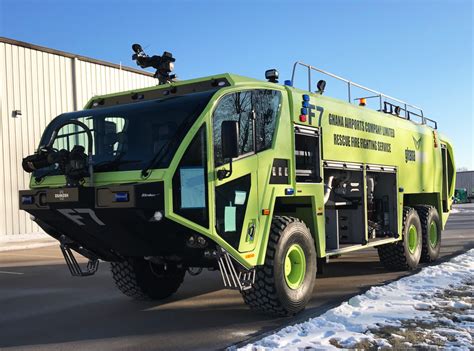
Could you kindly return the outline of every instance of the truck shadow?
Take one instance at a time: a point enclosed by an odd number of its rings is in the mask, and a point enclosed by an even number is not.
[[[183,339],[183,335],[205,335],[204,330],[212,330],[233,323],[253,324],[252,329],[263,322],[274,328],[278,325],[278,320],[250,312],[237,291],[222,290],[222,283],[217,272],[206,272],[200,277],[187,276],[181,288],[173,297],[157,302],[140,302],[134,301],[123,295],[115,288],[110,274],[104,266],[97,276],[80,279],[70,277],[64,264],[28,267],[8,267],[9,271],[24,273],[21,275],[0,275],[0,348],[15,346],[22,348],[29,345],[42,345],[43,349],[48,344],[78,343],[82,345],[93,344],[92,349],[120,348],[128,343],[131,349],[142,348],[141,342],[145,344],[144,349],[156,349],[160,343],[164,349],[193,349],[209,345],[209,336],[201,340],[187,337]],[[120,338],[120,344],[113,346],[114,338]],[[70,348],[64,344],[59,349]]]
[[[150,340],[156,340],[149,347],[154,350],[158,342],[169,341],[165,349],[194,349],[205,348],[209,343],[206,330],[220,329],[226,326],[238,326],[237,330],[248,330],[252,332],[242,334],[242,339],[272,330],[286,324],[292,318],[274,318],[250,311],[237,291],[223,290],[219,272],[203,272],[201,276],[193,277],[187,275],[182,286],[174,296],[158,302],[136,302],[121,294],[114,286],[107,264],[103,264],[96,276],[81,279],[70,277],[64,264],[26,267],[10,267],[9,270],[23,272],[22,276],[1,276],[0,301],[1,308],[0,321],[0,347],[55,344],[61,344],[60,348],[68,348],[76,343],[80,345],[93,343],[94,348],[118,348],[111,345],[116,338],[132,348],[146,348]],[[327,269],[317,285],[307,312],[314,314],[320,306],[330,300],[342,298],[348,293],[347,289],[340,289],[334,296],[334,283],[325,284],[324,280],[332,280],[340,286],[338,277],[351,276],[351,280],[358,276],[362,277],[381,274],[384,270],[377,261],[354,262],[336,259]],[[222,347],[228,345],[228,336],[222,335]],[[356,284],[349,290],[352,295],[360,290]],[[197,335],[187,340],[182,335]],[[220,336],[216,335],[215,345],[219,344]]]
[[[356,294],[362,293],[373,286],[405,276],[408,272],[388,272],[382,267],[375,252],[360,258],[354,255],[335,259],[327,266],[323,275],[318,276],[313,296],[306,310],[295,318],[274,318],[250,311],[237,291],[223,290],[219,272],[205,272],[199,277],[186,276],[183,286],[174,296],[160,302],[135,302],[118,292],[105,263],[96,276],[80,279],[70,277],[64,264],[23,267],[9,267],[8,270],[20,272],[24,275],[0,275],[0,347],[16,346],[20,349],[30,346],[41,349],[125,349],[208,349],[210,344],[218,348],[223,348],[233,342],[260,336],[265,333],[318,315]],[[446,241],[446,252],[461,252],[473,247],[471,241],[457,246]]]

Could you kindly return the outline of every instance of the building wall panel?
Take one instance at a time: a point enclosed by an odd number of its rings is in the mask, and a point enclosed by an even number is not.
[[[464,188],[467,190],[468,196],[474,196],[474,171],[461,171],[456,173],[456,188]]]
[[[0,192],[0,239],[5,236],[39,232],[39,227],[29,219],[29,214],[19,210],[18,190],[28,188],[29,176],[21,168],[22,158],[34,152],[37,147],[43,130],[52,119],[61,113],[81,109],[92,96],[152,86],[157,84],[156,80],[148,74],[106,63],[45,48],[36,47],[22,43],[16,44],[11,40],[0,38],[0,162]],[[22,115],[16,118],[11,117],[14,110],[20,110]]]

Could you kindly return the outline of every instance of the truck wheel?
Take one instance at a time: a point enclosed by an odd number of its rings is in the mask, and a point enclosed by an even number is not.
[[[415,209],[410,207],[404,207],[403,214],[403,227],[402,231],[403,239],[397,242],[384,245],[378,247],[378,252],[381,263],[388,269],[393,270],[412,270],[416,268],[420,260],[422,249],[422,229],[420,219]]]
[[[131,259],[124,261],[111,263],[111,272],[116,285],[123,294],[138,300],[152,300],[163,299],[170,296],[175,293],[183,281],[185,273],[184,269],[165,270],[161,267],[143,259]]]
[[[432,262],[436,260],[439,256],[441,243],[441,224],[439,216],[436,208],[432,206],[425,205],[423,206],[415,206],[421,221],[422,233],[422,243],[421,262]]]
[[[272,223],[264,265],[256,267],[256,277],[253,288],[241,292],[245,302],[252,309],[273,315],[282,316],[293,315],[304,309],[312,294],[316,273],[316,254],[314,241],[308,228],[302,221],[296,218],[283,216],[274,216]]]

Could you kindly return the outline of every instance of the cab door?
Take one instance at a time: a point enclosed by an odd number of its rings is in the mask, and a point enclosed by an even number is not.
[[[255,234],[258,228],[258,191],[257,187],[258,167],[258,162],[256,154],[255,123],[255,112],[252,105],[252,90],[225,94],[219,101],[213,115],[213,130],[215,181],[214,185],[215,197],[215,215],[216,231],[219,236],[235,249],[241,252],[251,251],[255,246]],[[232,173],[231,171],[230,159],[223,157],[222,142],[223,135],[222,130],[222,124],[226,121],[235,121],[238,127],[237,157],[232,159]]]

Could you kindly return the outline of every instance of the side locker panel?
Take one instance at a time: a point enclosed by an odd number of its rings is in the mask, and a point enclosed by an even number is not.
[[[366,244],[367,238],[366,197],[363,165],[359,164],[353,164],[325,161],[325,167],[324,171],[325,183],[332,189],[325,205],[326,229],[326,247],[328,251],[335,251],[353,245]]]
[[[395,167],[379,166],[368,165],[366,168],[366,185],[368,236],[368,241],[385,238],[396,237],[399,232],[398,217],[399,217],[398,194],[398,184],[397,173]]]

